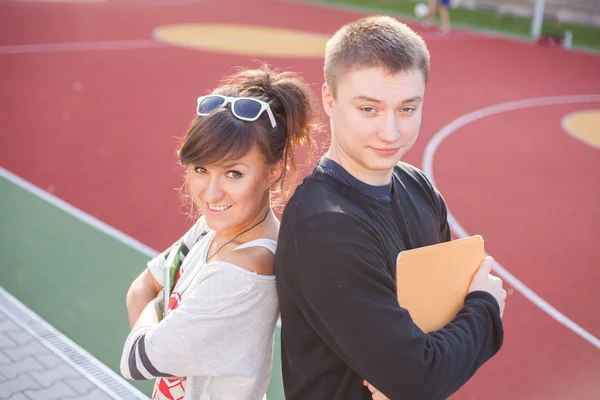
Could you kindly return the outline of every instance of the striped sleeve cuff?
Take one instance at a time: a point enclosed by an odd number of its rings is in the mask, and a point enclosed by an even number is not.
[[[153,365],[148,356],[146,350],[146,334],[153,328],[149,327],[141,327],[131,332],[126,342],[124,347],[120,365],[121,373],[126,379],[139,380],[147,380],[160,377],[164,377],[169,378],[174,376],[160,371]]]

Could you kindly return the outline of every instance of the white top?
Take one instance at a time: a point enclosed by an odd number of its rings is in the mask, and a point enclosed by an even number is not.
[[[183,238],[181,276],[174,289],[170,304],[177,298],[179,304],[156,326],[140,326],[130,333],[125,344],[120,365],[122,375],[129,379],[150,379],[158,377],[187,377],[182,381],[175,379],[157,379],[153,399],[201,399],[205,400],[262,399],[266,392],[270,380],[273,352],[273,339],[279,308],[274,276],[263,276],[227,262],[220,261],[204,265],[208,250],[214,236],[202,216]],[[148,263],[149,269],[158,282],[164,282],[164,266],[169,249]],[[242,248],[260,246],[275,252],[276,242],[269,239],[259,239],[237,247]]]

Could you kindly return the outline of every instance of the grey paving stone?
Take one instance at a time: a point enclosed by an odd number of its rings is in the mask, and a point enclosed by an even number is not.
[[[6,317],[4,313],[0,313],[2,314],[2,318],[0,318],[0,332],[4,333],[11,332],[21,332],[22,330],[21,328],[10,319]]]
[[[36,341],[34,341],[25,346],[21,346],[13,348],[5,348],[3,352],[14,361],[19,361],[23,359],[28,356],[32,356],[38,354],[45,354],[49,350],[40,343]]]
[[[49,351],[48,350],[47,354],[38,354],[34,356],[34,357],[39,361],[48,369],[53,368],[57,365],[58,365],[65,362],[53,353]]]
[[[86,368],[87,359],[72,349],[66,350],[53,346],[54,341],[45,342],[26,327],[35,322],[30,316],[14,314],[14,321],[20,321],[17,323],[13,322],[13,314],[9,314],[13,308],[3,308],[0,303],[0,400],[115,400],[86,377],[78,368]],[[80,361],[85,362],[79,367],[75,367],[60,356],[55,351],[71,355],[74,351],[76,357],[72,359],[76,364]],[[108,387],[112,387],[114,378],[100,375],[99,380],[106,383]],[[128,393],[122,396],[118,395],[124,398],[130,398]],[[131,397],[138,397],[132,390]],[[42,324],[35,329],[44,329]],[[117,383],[117,390],[122,390],[118,385],[123,383]],[[6,300],[0,293],[0,300]]]
[[[20,393],[16,393],[9,397],[5,399],[7,400],[30,400],[24,394]],[[4,397],[1,397],[1,399],[4,399]]]
[[[32,377],[25,373],[18,376],[14,379],[10,380],[0,383],[0,393],[8,398],[14,394],[21,392],[28,389],[36,389],[40,388],[40,384],[33,379]]]
[[[10,380],[14,379],[14,378],[23,373],[36,371],[38,372],[48,370],[33,357],[29,356],[17,362],[14,362],[10,364],[0,364],[0,373]]]
[[[16,348],[17,347],[17,343],[16,343],[9,337],[7,332],[4,332],[0,331],[0,350],[1,350],[12,348]]]
[[[7,334],[13,341],[19,345],[23,345],[31,342],[35,339],[27,332],[23,330],[19,332],[7,332]]]
[[[87,394],[83,395],[77,397],[78,400],[111,400],[113,399],[104,392],[97,388],[94,388],[92,391]]]
[[[56,382],[50,387],[38,390],[27,390],[24,392],[26,396],[32,400],[60,400],[70,398],[77,398],[77,393],[63,382]]]
[[[1,348],[0,351],[0,364],[7,364],[12,363],[12,360],[7,356],[6,356],[2,350]]]
[[[64,364],[59,364],[53,368],[49,370],[43,370],[40,372],[31,372],[30,375],[39,382],[42,386],[47,387],[59,381],[62,381],[66,378],[78,378],[83,376],[78,372],[68,365],[63,363]]]
[[[95,386],[85,377],[81,376],[80,378],[68,378],[64,380],[66,384],[75,390],[78,394],[82,395],[87,393],[91,391]]]

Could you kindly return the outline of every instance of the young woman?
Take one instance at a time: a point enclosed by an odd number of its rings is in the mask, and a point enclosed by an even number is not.
[[[294,145],[310,142],[313,104],[308,86],[294,73],[275,73],[263,67],[259,70],[246,70],[229,78],[212,93],[198,99],[197,114],[182,142],[179,152],[179,159],[186,172],[187,191],[201,217],[179,242],[181,263],[164,317],[157,308],[163,287],[165,264],[170,248],[149,262],[147,267],[131,285],[127,295],[127,308],[132,329],[125,343],[121,361],[121,373],[128,379],[157,379],[152,399],[263,399],[270,379],[274,331],[279,311],[273,266],[279,222],[271,209],[271,193],[285,182],[294,183],[287,174],[294,171]]]

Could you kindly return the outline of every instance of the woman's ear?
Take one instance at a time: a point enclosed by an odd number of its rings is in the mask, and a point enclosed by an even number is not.
[[[281,180],[284,170],[284,161],[280,160],[271,166],[270,165],[269,173],[268,188],[271,189],[275,184]]]

